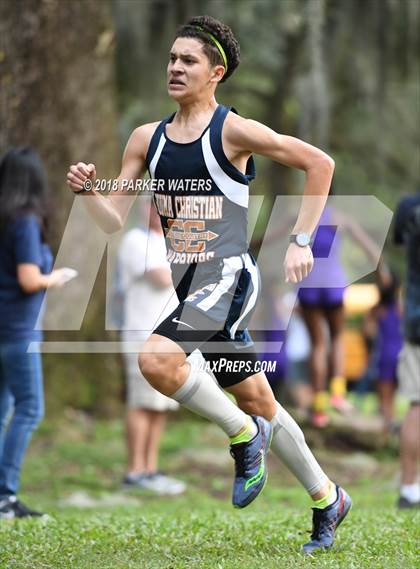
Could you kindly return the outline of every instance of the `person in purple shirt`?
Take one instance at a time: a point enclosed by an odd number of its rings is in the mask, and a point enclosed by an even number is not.
[[[298,291],[298,297],[303,317],[311,339],[312,347],[309,364],[310,368],[311,383],[314,393],[311,421],[317,427],[325,427],[329,421],[326,411],[328,396],[326,391],[328,382],[328,372],[331,371],[331,403],[341,410],[345,410],[346,403],[344,396],[346,391],[345,387],[342,336],[344,325],[344,313],[343,302],[346,279],[343,267],[339,255],[341,248],[338,243],[339,237],[336,233],[337,225],[337,215],[331,207],[327,206],[322,215],[316,232],[312,249],[314,258],[328,258],[328,279],[331,286],[322,288],[314,285],[319,277],[318,265],[315,260],[313,272],[304,278]],[[329,343],[325,333],[325,327],[329,333]],[[331,245],[336,240],[335,248]]]
[[[315,261],[313,271],[299,283],[298,297],[303,318],[307,327],[312,346],[309,362],[311,383],[314,394],[311,421],[316,428],[326,427],[330,420],[328,412],[329,405],[338,411],[349,415],[354,408],[346,398],[346,379],[344,373],[344,346],[343,335],[345,322],[344,303],[344,293],[347,280],[341,257],[341,239],[337,227],[348,233],[354,243],[358,244],[366,255],[375,262],[379,254],[378,248],[361,226],[349,216],[328,205],[324,210],[314,236],[314,241],[312,249]],[[316,285],[327,276],[328,286],[320,287]],[[316,259],[325,259],[327,264],[318,264]],[[329,384],[330,394],[327,390]]]
[[[33,431],[43,416],[44,410],[43,383],[40,352],[27,353],[29,343],[42,340],[42,331],[34,329],[40,310],[46,287],[61,286],[65,280],[65,271],[61,269],[51,272],[52,262],[51,250],[46,242],[46,233],[48,228],[46,175],[40,159],[31,147],[11,148],[0,161],[0,386],[0,519],[43,515],[24,505],[16,496],[19,486],[22,461]]]
[[[397,383],[397,367],[398,357],[403,344],[402,329],[402,312],[398,297],[400,284],[397,275],[383,267],[378,272],[379,301],[369,312],[365,319],[363,327],[366,336],[374,338],[374,351],[373,356],[375,363],[378,395],[381,415],[383,419],[385,431],[391,432],[395,429],[394,416],[394,402]]]

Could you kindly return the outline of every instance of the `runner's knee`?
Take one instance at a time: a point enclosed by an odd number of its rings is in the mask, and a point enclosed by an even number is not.
[[[272,396],[269,396],[265,394],[259,394],[252,398],[244,398],[238,399],[238,406],[246,413],[250,415],[257,415],[262,416],[269,419],[273,416],[274,412],[274,408],[275,404]]]
[[[174,392],[177,387],[174,370],[177,368],[172,354],[159,353],[151,351],[152,352],[144,352],[139,354],[138,363],[141,372],[150,385],[159,391],[168,391],[174,383]]]

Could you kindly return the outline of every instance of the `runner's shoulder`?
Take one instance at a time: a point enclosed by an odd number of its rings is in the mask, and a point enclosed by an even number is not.
[[[131,147],[137,151],[141,151],[142,155],[146,155],[151,139],[156,129],[159,124],[159,120],[155,122],[147,123],[140,126],[134,129],[130,136],[127,146]]]
[[[133,138],[138,142],[142,142],[147,141],[148,144],[156,129],[159,124],[159,120],[155,122],[152,122],[144,124],[135,128],[130,137],[130,139]]]
[[[225,122],[225,126],[227,131],[232,134],[245,132],[251,121],[251,120],[241,116],[232,111],[229,111],[226,116]]]
[[[253,140],[259,128],[263,126],[262,124],[254,120],[243,117],[231,111],[227,115],[225,121],[224,133],[227,141],[232,144],[241,146],[248,143]]]

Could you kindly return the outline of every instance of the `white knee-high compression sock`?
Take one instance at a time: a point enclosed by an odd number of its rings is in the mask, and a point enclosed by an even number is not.
[[[273,433],[271,449],[275,455],[279,457],[301,483],[311,496],[316,493],[327,483],[328,479],[307,445],[302,431],[298,425],[285,409],[278,404],[276,413],[271,421]]]
[[[190,364],[190,372],[185,382],[171,397],[190,410],[206,418],[220,426],[229,437],[235,435],[245,427],[250,424],[250,420],[248,416],[235,405],[207,372],[196,368]],[[251,420],[251,424],[255,427],[253,422]]]

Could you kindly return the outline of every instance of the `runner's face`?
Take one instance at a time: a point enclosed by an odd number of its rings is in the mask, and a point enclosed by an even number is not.
[[[170,51],[168,67],[167,68],[167,83],[168,93],[175,101],[181,101],[193,98],[200,93],[208,89],[213,91],[217,85],[217,83],[223,74],[223,66],[219,66],[212,67],[207,57],[203,51],[201,42],[192,38],[177,38],[174,43]]]

